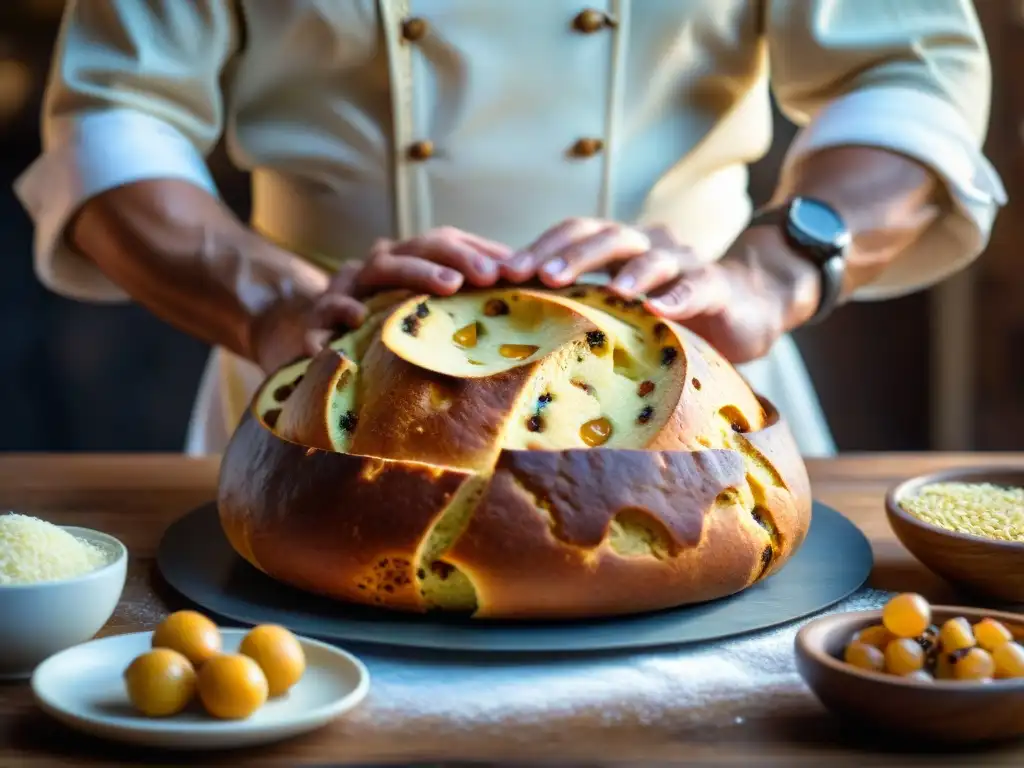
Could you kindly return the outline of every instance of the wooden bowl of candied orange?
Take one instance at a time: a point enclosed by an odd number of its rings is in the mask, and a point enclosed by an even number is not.
[[[799,673],[824,706],[841,717],[869,724],[874,730],[930,739],[938,742],[964,744],[1002,740],[1024,736],[1024,615],[961,607],[933,606],[917,594],[900,594],[891,599],[881,611],[840,613],[821,617],[805,625],[796,637],[796,656]]]

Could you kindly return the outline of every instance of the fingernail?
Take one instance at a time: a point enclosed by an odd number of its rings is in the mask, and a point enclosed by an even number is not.
[[[666,298],[649,298],[649,304],[656,309],[663,310],[671,310],[676,304],[670,300],[666,300]]]
[[[544,272],[552,276],[556,276],[562,272],[566,266],[565,260],[557,259],[545,264],[543,268]]]
[[[624,275],[616,278],[613,284],[615,288],[625,291],[631,290],[635,286],[636,282],[635,277],[628,275]]]
[[[473,265],[477,271],[485,275],[493,275],[498,267],[496,265],[492,260],[481,256],[473,258]]]
[[[444,283],[453,284],[459,281],[461,277],[460,273],[454,270],[443,268],[437,271],[438,278]]]

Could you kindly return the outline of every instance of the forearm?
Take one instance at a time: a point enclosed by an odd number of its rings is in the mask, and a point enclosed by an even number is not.
[[[841,300],[875,279],[932,224],[942,209],[942,186],[924,165],[895,153],[870,147],[847,146],[826,149],[808,156],[781,179],[770,204],[781,204],[795,196],[814,197],[832,205],[843,217],[853,237],[848,253]],[[791,249],[782,233],[773,227],[755,227],[743,232],[724,259],[723,264],[744,274],[745,281],[760,291],[768,290],[779,299],[779,331],[789,332],[813,317],[820,299],[820,278],[816,267]]]
[[[939,217],[943,204],[943,188],[935,175],[922,164],[896,153],[873,147],[849,146],[825,149],[810,155],[793,167],[777,188],[773,201],[780,203],[795,196],[817,198],[833,206],[842,216],[854,237],[847,258],[843,292],[843,298],[874,280]]]
[[[315,296],[327,286],[327,276],[263,240],[241,223],[218,199],[193,184],[175,180],[148,180],[125,185],[100,194],[83,205],[67,229],[69,246],[95,263],[101,271],[140,304],[171,325],[210,344],[220,346],[249,359],[255,359],[251,333],[256,320],[271,307],[284,301]]]

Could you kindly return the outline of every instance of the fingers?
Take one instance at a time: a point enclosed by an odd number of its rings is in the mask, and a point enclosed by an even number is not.
[[[475,247],[483,253],[498,261],[504,261],[509,259],[513,254],[513,249],[506,245],[470,233],[455,229],[454,231],[458,233],[466,242]]]
[[[529,246],[513,256],[510,262],[502,264],[502,273],[505,278],[515,282],[522,282],[533,277],[540,265],[553,259],[558,254],[575,243],[608,228],[608,222],[595,219],[576,218],[567,220],[548,230]]]
[[[661,289],[667,289],[667,284],[688,273],[697,273],[708,267],[708,262],[691,248],[681,246],[665,236],[650,235],[653,246],[649,251],[628,260],[618,271],[609,286],[611,291],[626,299],[631,299],[643,294],[650,294]]]
[[[303,339],[303,355],[309,357],[313,357],[320,353],[327,345],[332,337],[332,332],[322,329],[308,329],[305,333]]]
[[[685,273],[664,289],[646,300],[645,305],[651,312],[671,320],[682,321],[701,315],[706,315],[719,313],[728,308],[731,292],[730,287],[723,270],[718,265],[711,265],[703,269]]]
[[[361,302],[349,295],[329,290],[320,296],[305,315],[305,329],[303,337],[303,348],[304,354],[311,356],[321,351],[331,339],[345,331],[359,327],[365,320],[368,310]]]
[[[443,227],[405,241],[377,240],[366,263],[356,266],[355,273],[346,277],[336,276],[331,286],[342,292],[360,296],[386,289],[400,289],[444,295],[452,295],[466,282],[477,287],[485,287],[495,284],[500,277],[498,262],[509,257],[511,249],[499,243],[449,227]]]
[[[678,244],[669,229],[665,226],[660,224],[644,227],[644,231],[650,239],[652,245],[652,249],[663,249],[670,250],[678,246]]]
[[[365,265],[361,262],[351,260],[342,263],[336,272],[332,275],[327,288],[327,292],[353,295],[359,273],[360,273]],[[390,247],[388,241],[379,241],[374,245],[374,249]]]
[[[393,254],[418,257],[449,267],[460,273],[470,284],[480,287],[493,285],[500,278],[498,261],[509,256],[511,249],[451,227],[444,227],[401,243],[394,244],[390,249]]]
[[[360,301],[342,293],[327,292],[318,298],[309,311],[308,323],[311,328],[333,328],[338,325],[344,325],[350,328],[358,328],[366,318],[366,309]]]
[[[439,295],[452,295],[463,285],[464,277],[460,272],[427,259],[416,256],[399,255],[386,250],[376,252],[366,264],[358,276],[355,288],[356,295],[364,295],[384,289],[397,288],[407,289],[419,293],[431,293]]]
[[[617,273],[608,288],[623,298],[630,299],[640,294],[646,294],[663,287],[680,276],[683,272],[684,264],[677,251],[655,249],[642,254],[626,262]]]
[[[648,251],[650,242],[646,235],[632,228],[615,226],[598,232],[577,242],[555,254],[540,266],[539,275],[542,282],[549,287],[563,287],[575,281],[580,275],[602,269],[621,261],[633,258]]]

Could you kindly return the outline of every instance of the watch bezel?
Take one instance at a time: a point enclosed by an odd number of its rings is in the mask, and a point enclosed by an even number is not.
[[[805,253],[821,266],[834,257],[844,257],[852,239],[851,234],[840,214],[831,206],[823,201],[808,197],[798,196],[791,199],[786,207],[785,226],[787,236]],[[834,222],[834,230],[831,236],[811,230],[806,219],[801,220],[800,215],[802,207],[814,208],[827,214]]]

